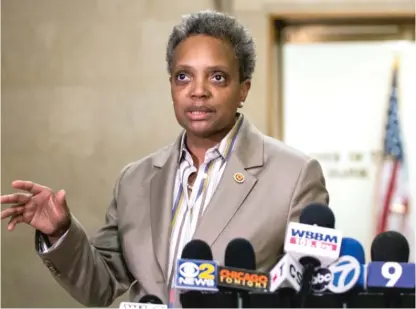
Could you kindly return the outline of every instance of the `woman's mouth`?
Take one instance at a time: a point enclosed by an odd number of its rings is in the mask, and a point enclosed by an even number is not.
[[[188,117],[193,121],[196,121],[207,120],[210,116],[211,118],[212,112],[208,111],[190,111],[192,112],[187,112]]]

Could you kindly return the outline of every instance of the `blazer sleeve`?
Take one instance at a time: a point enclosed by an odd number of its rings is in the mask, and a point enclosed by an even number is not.
[[[119,238],[117,216],[117,190],[120,180],[118,180],[113,193],[113,199],[107,211],[106,216],[105,225],[101,227],[95,236],[89,240],[82,226],[75,217],[71,214],[71,225],[66,235],[60,244],[54,248],[44,253],[39,248],[40,241],[37,238],[36,245],[38,254],[50,271],[55,279],[72,297],[85,306],[90,307],[106,307],[111,305],[117,297],[127,291],[133,281],[132,275],[129,272],[124,259]]]
[[[290,209],[288,218],[288,222],[291,221],[298,222],[299,220],[300,214],[306,206],[312,203],[320,203],[325,205],[329,205],[329,195],[326,187],[326,183],[321,166],[317,160],[313,159],[309,159],[303,167],[299,175],[295,189],[293,193],[290,205]]]

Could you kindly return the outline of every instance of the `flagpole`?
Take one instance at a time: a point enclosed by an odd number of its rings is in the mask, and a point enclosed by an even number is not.
[[[403,118],[401,116],[400,118],[401,109],[400,107],[401,103],[399,89],[397,80],[400,78],[398,77],[399,71],[400,61],[399,57],[398,52],[395,53],[393,64],[393,75],[396,75],[397,92],[396,93],[397,100],[398,114],[399,119]],[[408,202],[409,206],[405,208],[405,213],[400,214],[401,216],[402,225],[401,226],[401,230],[398,231],[404,235],[408,234],[406,232],[407,226],[406,221],[410,206],[410,199]],[[402,139],[402,147],[404,148],[405,146],[404,139]],[[404,153],[408,153],[405,150]]]
[[[413,205],[412,202],[412,196],[409,190],[407,198],[407,205],[402,206],[406,206],[402,214],[400,214],[402,223],[400,232],[406,237],[409,242],[410,249],[409,262],[415,262],[416,257],[415,254],[415,245],[416,247],[415,238],[415,231],[411,223],[408,222],[412,219],[410,217],[411,213],[411,209]],[[400,88],[397,81],[397,91],[396,95],[397,97],[398,115],[402,120],[401,114],[402,109],[400,108],[401,102],[400,97],[400,92],[401,86]],[[404,154],[403,163],[406,169],[408,174],[407,155],[406,157],[407,151],[405,151],[406,145],[405,139],[402,137],[402,145]],[[398,79],[400,61],[399,60],[398,52],[397,51],[394,60],[394,68],[396,71],[396,78]],[[402,127],[402,133],[404,133]]]
[[[384,114],[384,120],[381,128],[382,134],[380,139],[381,151],[381,156],[376,156],[376,169],[374,181],[373,198],[373,216],[371,232],[372,238],[369,245],[366,249],[366,255],[369,261],[370,260],[371,254],[371,243],[375,236],[377,236],[380,217],[382,212],[380,211],[381,195],[380,197],[381,190],[380,186],[382,183],[382,178],[381,180],[384,157],[384,143],[386,132],[386,128],[388,121],[388,115],[390,90],[387,94],[388,99],[385,101]],[[390,88],[396,70],[398,70],[400,62],[399,55],[396,53],[394,56],[392,67],[390,80],[386,89]]]

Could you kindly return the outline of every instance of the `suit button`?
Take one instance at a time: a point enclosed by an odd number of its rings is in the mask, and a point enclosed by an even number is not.
[[[60,276],[60,273],[55,267],[50,260],[44,260],[44,263],[45,265],[50,271],[54,276]]]

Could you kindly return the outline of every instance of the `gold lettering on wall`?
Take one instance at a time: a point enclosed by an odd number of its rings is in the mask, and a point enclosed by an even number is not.
[[[340,158],[340,154],[335,152],[331,153],[314,153],[310,154],[310,156],[322,162],[338,162]]]
[[[351,161],[358,162],[362,161],[363,159],[364,154],[362,153],[353,152],[349,154],[349,157]]]
[[[364,168],[347,168],[345,169],[329,169],[327,175],[328,177],[333,178],[367,178],[368,176],[368,170]]]
[[[381,160],[383,153],[381,150],[374,150],[368,151],[333,152],[311,153],[310,156],[320,162],[328,178],[356,178],[360,179],[369,178],[369,169]]]

